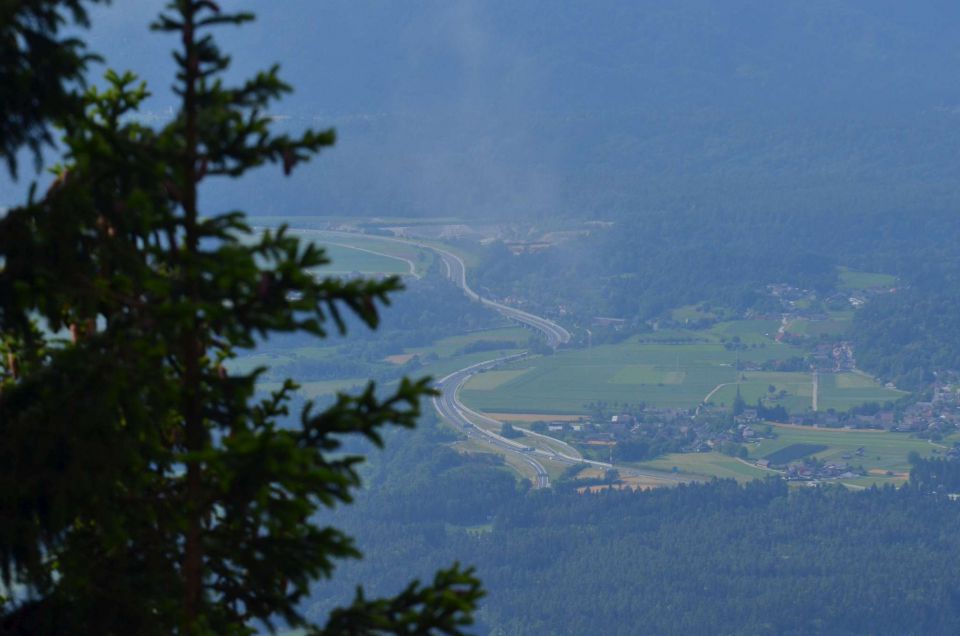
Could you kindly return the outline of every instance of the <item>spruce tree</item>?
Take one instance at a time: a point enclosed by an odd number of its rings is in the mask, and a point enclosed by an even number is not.
[[[454,566],[426,586],[414,583],[395,598],[367,599],[360,590],[352,606],[334,612],[325,625],[309,625],[298,609],[316,578],[332,576],[335,559],[360,555],[349,536],[322,523],[323,510],[351,500],[362,458],[338,452],[345,437],[359,435],[379,444],[384,425],[414,426],[421,397],[431,393],[426,380],[404,380],[385,398],[370,385],[359,396],[340,395],[330,408],[288,413],[296,384],[290,380],[268,396],[256,391],[261,368],[246,374],[228,371],[230,359],[272,334],[300,332],[324,338],[332,328],[343,333],[348,312],[375,328],[381,307],[401,286],[397,278],[347,280],[318,277],[313,271],[328,262],[324,251],[281,230],[257,234],[245,222],[244,213],[201,210],[200,184],[210,179],[239,177],[260,164],[278,164],[286,173],[335,142],[332,129],[282,136],[272,133],[266,107],[289,90],[273,67],[234,87],[223,79],[229,60],[210,34],[218,26],[248,23],[252,15],[225,12],[208,0],[174,0],[152,27],[176,36],[178,113],[168,124],[154,129],[134,117],[148,90],[130,74],[108,73],[106,87],[67,97],[81,104],[38,122],[32,137],[4,134],[2,150],[42,141],[51,122],[63,127],[63,159],[52,185],[0,219],[0,570],[7,595],[0,609],[0,633],[249,634],[260,627],[293,626],[322,634],[457,633],[469,623],[481,590],[471,571]],[[56,79],[62,88],[77,77],[73,70]],[[48,8],[69,9],[79,2],[45,3]],[[64,44],[78,56],[79,42]]]

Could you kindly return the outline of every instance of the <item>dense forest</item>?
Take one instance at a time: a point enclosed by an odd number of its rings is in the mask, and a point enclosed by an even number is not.
[[[588,234],[539,252],[512,256],[503,245],[491,245],[476,278],[478,284],[500,295],[518,295],[544,305],[564,304],[581,316],[606,315],[647,320],[684,304],[707,301],[741,310],[770,307],[764,288],[768,283],[787,283],[825,295],[837,288],[837,265],[897,275],[905,285],[930,293],[960,279],[960,257],[953,247],[960,238],[960,222],[953,213],[931,213],[917,219],[897,213],[877,213],[867,216],[837,214],[832,211],[796,215],[741,209],[716,211],[682,210],[653,212],[617,220],[608,228],[590,228]]]
[[[855,315],[854,334],[857,346],[859,365],[884,379],[895,382],[899,388],[917,390],[935,379],[934,370],[960,370],[960,340],[956,337],[960,330],[960,301],[956,294],[919,289],[911,289],[900,293],[879,297],[870,302]]]
[[[668,3],[642,0],[598,6],[533,0],[496,0],[462,5],[433,0],[411,3],[286,0],[283,10],[261,12],[262,32],[240,30],[228,40],[238,69],[257,69],[275,59],[284,59],[284,73],[298,91],[283,102],[281,125],[295,128],[315,119],[337,127],[341,141],[336,151],[278,188],[271,174],[210,189],[209,202],[229,208],[241,201],[263,213],[425,216],[454,215],[470,219],[601,218],[697,208],[706,216],[720,209],[742,208],[799,214],[819,209],[856,217],[879,209],[920,215],[931,209],[955,209],[960,202],[953,180],[958,171],[957,83],[954,61],[960,53],[960,8],[946,1],[906,5],[889,0],[811,1],[787,4],[745,0]],[[93,21],[95,50],[141,71],[151,86],[162,86],[168,72],[165,41],[145,35],[142,18],[163,0],[142,0],[134,11],[108,11]],[[172,101],[160,91],[147,105],[159,117]]]
[[[368,473],[370,486],[353,509],[332,518],[356,532],[365,560],[343,564],[336,584],[320,585],[308,610],[318,614],[351,591],[342,582],[362,579],[372,592],[393,589],[412,574],[423,575],[436,565],[456,558],[476,565],[490,593],[484,604],[478,634],[625,634],[647,633],[908,634],[957,632],[960,623],[960,505],[923,487],[850,492],[836,487],[792,491],[780,480],[744,484],[722,481],[647,492],[609,491],[589,496],[563,484],[550,491],[529,491],[529,484],[515,485],[494,457],[486,455],[458,455],[437,442],[449,441],[451,434],[427,422],[413,437],[391,440]]]

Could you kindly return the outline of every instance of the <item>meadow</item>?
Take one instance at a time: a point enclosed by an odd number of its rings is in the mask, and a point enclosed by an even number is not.
[[[674,472],[694,478],[708,479],[714,477],[724,479],[734,479],[741,482],[778,475],[776,473],[756,467],[732,457],[715,452],[707,453],[673,453],[636,465],[645,468]]]
[[[868,430],[833,429],[777,425],[771,426],[777,435],[777,439],[765,439],[747,446],[751,459],[760,459],[794,444],[823,445],[825,449],[810,456],[824,461],[837,463],[844,462],[854,466],[861,466],[883,477],[888,470],[903,480],[910,469],[908,457],[910,452],[915,452],[924,457],[945,450],[946,441],[943,445],[932,444],[926,440],[914,438],[905,433]],[[859,448],[865,449],[862,456],[855,455]]]
[[[861,372],[852,372],[839,374],[821,374],[819,386],[819,409],[824,410],[832,408],[839,411],[846,410],[853,406],[867,402],[877,402],[894,401],[904,396],[906,392],[882,387],[870,376]]]
[[[812,375],[807,372],[780,372],[744,371],[738,376],[735,361],[756,362],[785,359],[805,354],[802,349],[773,340],[778,326],[776,321],[742,320],[722,323],[703,331],[673,330],[633,337],[621,343],[574,350],[560,350],[554,354],[521,361],[498,370],[492,378],[476,378],[467,384],[462,394],[465,403],[479,410],[508,413],[586,414],[590,403],[644,403],[661,407],[693,408],[713,392],[709,401],[719,406],[733,404],[739,378],[741,395],[749,404],[774,392],[787,391],[779,402],[792,411],[804,411],[812,405]],[[866,374],[822,374],[820,382],[819,407],[842,410],[867,401],[896,400],[902,393],[882,387]],[[740,349],[727,348],[735,338],[739,341]]]
[[[891,286],[895,285],[897,280],[895,276],[886,274],[869,272],[863,272],[852,270],[846,267],[838,267],[839,280],[841,289],[852,290],[867,289],[872,287]]]
[[[410,267],[406,261],[384,254],[380,254],[335,244],[323,243],[323,247],[332,262],[328,265],[317,269],[320,274],[391,274],[404,275],[410,273]]]
[[[765,439],[745,445],[750,454],[748,460],[739,460],[717,452],[701,453],[673,453],[636,465],[640,467],[672,471],[695,478],[732,478],[742,482],[777,475],[777,471],[750,465],[753,461],[774,455],[782,450],[802,445],[814,449],[823,449],[806,456],[830,463],[846,463],[852,467],[866,471],[867,475],[835,481],[856,488],[888,483],[898,485],[907,480],[910,468],[908,457],[911,451],[925,457],[943,452],[951,441],[936,444],[901,433],[867,430],[829,429],[772,424],[772,428],[776,435],[776,439]],[[862,456],[856,453],[862,448]]]

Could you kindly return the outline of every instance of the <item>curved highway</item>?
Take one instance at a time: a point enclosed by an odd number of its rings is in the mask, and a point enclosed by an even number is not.
[[[570,341],[571,335],[565,328],[549,320],[522,310],[482,297],[469,286],[466,277],[466,266],[461,257],[452,252],[440,247],[414,240],[333,230],[312,230],[317,233],[337,235],[368,240],[393,242],[410,245],[435,252],[440,256],[446,268],[448,278],[455,282],[469,298],[497,311],[509,319],[525,324],[543,333],[548,343],[555,348]],[[310,232],[304,230],[299,232]]]
[[[451,373],[437,381],[435,386],[442,394],[431,401],[439,415],[459,429],[470,439],[478,439],[505,452],[513,454],[533,469],[536,478],[535,487],[544,488],[550,485],[549,475],[540,459],[567,465],[584,463],[603,468],[614,468],[613,464],[590,460],[556,451],[539,449],[523,445],[480,426],[477,422],[485,422],[495,427],[503,425],[499,421],[472,410],[459,400],[459,390],[475,374],[527,356],[526,352],[480,362]],[[316,232],[407,244],[433,251],[439,255],[445,264],[447,276],[457,284],[468,297],[497,311],[508,318],[529,326],[543,333],[549,345],[555,348],[570,341],[571,334],[561,326],[545,318],[482,297],[469,286],[466,279],[466,266],[462,259],[452,252],[436,246],[412,240],[347,232],[317,230]],[[623,475],[646,477],[679,484],[686,480],[674,474],[650,470],[616,467]],[[568,447],[565,443],[548,436],[536,434]]]
[[[433,404],[439,415],[458,428],[471,439],[481,439],[486,443],[508,452],[518,455],[520,459],[534,470],[536,477],[535,487],[544,488],[550,485],[549,476],[544,466],[533,456],[534,450],[479,426],[471,417],[491,420],[474,412],[460,402],[458,394],[463,384],[479,371],[489,369],[506,362],[522,358],[526,354],[517,354],[478,363],[452,373],[437,381],[436,386],[442,394],[433,398]]]
[[[455,254],[444,249],[428,245],[418,244],[422,247],[431,249],[440,255],[446,267],[448,277],[458,285],[468,297],[494,309],[508,318],[527,325],[543,333],[548,343],[555,348],[570,341],[571,336],[569,332],[559,325],[549,320],[521,310],[482,297],[469,286],[466,279],[466,267],[462,259]]]

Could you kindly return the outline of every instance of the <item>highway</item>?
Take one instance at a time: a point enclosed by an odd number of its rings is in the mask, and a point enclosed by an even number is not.
[[[550,487],[549,473],[536,457],[532,449],[479,426],[474,418],[495,422],[471,410],[459,401],[459,390],[467,380],[479,371],[492,368],[503,363],[522,358],[526,354],[518,354],[481,362],[454,372],[437,381],[436,387],[440,390],[441,395],[433,398],[433,404],[440,416],[459,429],[470,439],[480,439],[485,443],[518,456],[525,463],[532,467],[536,475],[535,487],[540,488]]]
[[[302,233],[314,232],[320,234],[336,235],[375,241],[384,241],[411,245],[432,251],[441,257],[446,269],[447,277],[456,283],[469,298],[497,311],[507,318],[531,327],[543,333],[548,343],[555,348],[570,341],[571,335],[565,328],[549,320],[522,310],[499,303],[481,296],[470,287],[466,278],[466,265],[458,255],[441,247],[414,240],[331,230],[297,230]]]
[[[477,422],[484,422],[496,430],[502,423],[467,407],[459,399],[459,390],[475,374],[527,356],[525,352],[479,362],[449,374],[436,382],[435,386],[442,394],[432,400],[434,407],[441,417],[460,430],[470,439],[478,440],[517,457],[534,470],[536,488],[550,487],[549,474],[541,462],[547,460],[564,465],[587,464],[606,469],[615,468],[624,476],[637,476],[673,483],[689,481],[671,473],[649,470],[614,466],[610,463],[591,460],[565,453],[526,446],[480,426]],[[510,319],[528,326],[542,333],[550,346],[555,348],[570,341],[571,334],[561,326],[547,319],[482,297],[469,286],[466,277],[466,265],[459,256],[442,248],[422,242],[404,239],[346,232],[316,230],[322,234],[331,234],[407,244],[430,250],[439,255],[445,264],[447,277],[456,283],[468,297],[493,309]],[[535,436],[552,440],[559,446],[571,448],[561,441],[541,434]]]
[[[462,259],[455,254],[441,248],[421,244],[422,247],[431,249],[441,256],[447,270],[447,276],[459,286],[468,297],[485,305],[497,311],[508,318],[527,325],[543,333],[548,343],[555,348],[570,341],[571,336],[569,332],[558,324],[525,311],[502,304],[482,297],[469,286],[466,279],[466,267]]]

